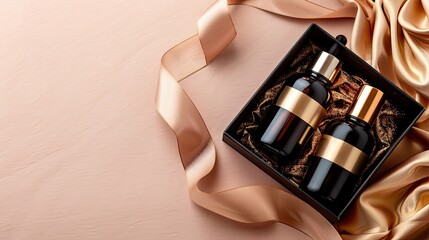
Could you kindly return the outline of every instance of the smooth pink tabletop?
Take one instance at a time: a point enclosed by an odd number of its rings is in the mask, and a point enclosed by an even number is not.
[[[154,109],[154,101],[160,58],[165,51],[196,33],[196,21],[214,0],[117,0],[93,1],[83,0],[65,1],[3,0],[0,6],[0,198],[0,239],[110,239],[306,239],[302,233],[285,225],[249,226],[223,218],[195,205],[188,196],[185,175],[180,161],[174,134]],[[215,171],[202,185],[208,192],[252,184],[278,184],[221,140],[223,131],[249,98],[306,29],[312,21],[292,19],[278,16],[245,6],[230,7],[238,35],[232,44],[210,65],[181,83],[199,109],[216,144],[218,157]],[[333,35],[342,34],[350,37],[353,19],[315,21]],[[315,1],[335,9],[340,5],[334,0]]]

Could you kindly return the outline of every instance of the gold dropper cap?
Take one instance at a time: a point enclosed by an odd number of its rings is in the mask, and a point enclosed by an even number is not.
[[[345,45],[347,42],[347,38],[342,35],[338,35],[335,42],[331,46],[328,51],[323,51],[319,52],[314,61],[310,66],[310,70],[319,74],[323,76],[331,82],[334,82],[338,75],[341,69],[342,64],[340,60],[336,57],[341,51],[341,45]]]
[[[384,93],[380,90],[376,88],[369,85],[363,85],[357,97],[352,105],[350,110],[348,114],[364,121],[371,125],[375,119],[381,107]]]
[[[329,53],[324,51],[321,51],[316,57],[316,59],[310,68],[310,70],[319,74],[323,76],[329,80],[331,82],[333,82],[336,78],[341,69],[342,63],[336,57]]]

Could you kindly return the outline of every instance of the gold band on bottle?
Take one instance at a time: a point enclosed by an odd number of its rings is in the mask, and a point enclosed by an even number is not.
[[[277,100],[276,105],[287,110],[297,116],[310,125],[313,129],[317,128],[317,127],[321,120],[324,116],[326,112],[323,106],[313,99],[304,93],[292,87],[286,86]]]
[[[334,163],[352,173],[356,175],[359,175],[368,157],[368,155],[363,152],[359,149],[344,141],[329,135],[323,135],[320,141],[317,149],[314,155],[325,159]]]

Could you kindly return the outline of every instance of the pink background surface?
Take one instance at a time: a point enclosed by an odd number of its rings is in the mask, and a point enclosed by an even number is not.
[[[154,100],[160,57],[171,47],[196,33],[196,20],[214,0],[166,0],[150,1],[132,0],[88,1],[84,0],[56,1],[3,0],[0,6],[0,88],[2,92],[0,96],[0,239],[229,239],[237,237],[249,239],[306,239],[301,233],[285,225],[249,226],[225,219],[198,207],[188,197],[185,176],[180,162],[174,135],[154,109]],[[231,10],[238,35],[235,41],[209,66],[181,83],[200,110],[217,147],[218,156],[215,174],[208,177],[204,185],[206,190],[213,191],[250,184],[263,184],[280,185],[220,140],[223,131],[245,103],[312,21],[296,20],[277,16],[245,6],[233,6]],[[350,36],[353,19],[315,21],[333,35],[342,34]],[[339,3],[333,0],[323,2],[325,6],[338,7]]]

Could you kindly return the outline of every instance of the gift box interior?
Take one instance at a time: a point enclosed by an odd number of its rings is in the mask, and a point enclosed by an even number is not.
[[[277,95],[281,87],[290,75],[296,72],[303,72],[319,50],[327,51],[333,43],[338,41],[315,24],[312,24],[242,109],[224,132],[223,140],[303,200],[310,204],[332,222],[338,221],[344,215],[351,204],[362,191],[375,173],[406,133],[417,120],[425,109],[415,101],[351,51],[342,45],[337,57],[344,63],[339,77],[330,87],[333,98],[331,103],[327,109],[327,113],[321,122],[301,155],[296,159],[286,159],[280,154],[266,147],[252,137],[266,111]],[[364,84],[368,84],[382,90],[385,95],[385,99],[377,118],[371,129],[376,141],[376,146],[354,190],[354,194],[347,203],[334,209],[323,205],[299,188],[299,184],[305,175],[308,167],[308,158],[314,151],[327,123],[333,120],[344,118],[359,89]]]

